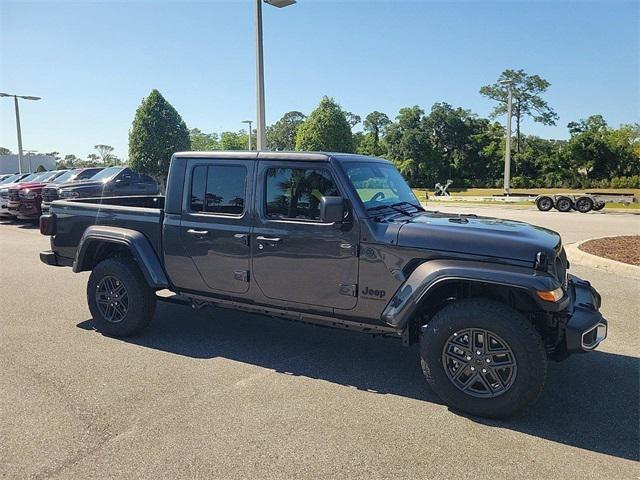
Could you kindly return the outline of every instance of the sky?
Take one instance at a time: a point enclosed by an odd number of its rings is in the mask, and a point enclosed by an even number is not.
[[[524,121],[523,132],[549,138],[567,138],[566,123],[600,113],[613,126],[640,120],[639,83],[640,58],[639,1],[414,1],[298,0],[298,4],[282,9],[263,5],[267,125],[276,121],[287,111],[311,112],[324,94],[333,97],[344,109],[363,116],[376,109],[394,118],[401,107],[418,105],[428,111],[435,102],[446,102],[488,117],[494,104],[478,94],[479,87],[494,82],[505,68],[520,69],[547,79],[552,85],[544,97],[560,116],[556,127]],[[87,156],[96,144],[110,144],[121,159],[127,156],[128,132],[137,106],[156,87],[178,111],[188,126],[205,132],[243,129],[242,120],[255,119],[255,38],[252,0],[222,1],[50,1],[32,2],[0,0],[0,92],[41,96],[41,101],[23,101],[20,105],[24,149]],[[0,98],[0,145],[17,152],[14,109],[10,98]]]

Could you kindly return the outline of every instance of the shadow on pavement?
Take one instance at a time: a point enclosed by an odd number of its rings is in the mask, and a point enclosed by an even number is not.
[[[220,357],[260,366],[282,373],[320,379],[374,393],[396,395],[441,404],[440,400],[427,385],[420,368],[416,349],[403,348],[399,341],[352,332],[340,331],[220,309],[210,308],[195,312],[182,306],[159,303],[154,322],[143,335],[119,340],[149,348],[186,356],[205,359]],[[492,427],[505,428],[584,449],[632,460],[639,459],[639,442],[640,362],[638,358],[596,351],[585,355],[576,355],[561,363],[550,362],[545,389],[537,403],[520,417],[507,421],[489,420],[471,417],[473,421]],[[78,323],[79,328],[93,330],[93,320]]]

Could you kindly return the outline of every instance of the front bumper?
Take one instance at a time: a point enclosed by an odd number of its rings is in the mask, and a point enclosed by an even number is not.
[[[39,207],[39,203],[36,201],[30,200],[32,201],[21,201],[18,205],[17,211],[15,214],[18,218],[23,219],[31,219],[38,218],[41,213]]]
[[[9,211],[8,206],[8,201],[6,200],[2,200],[4,201],[0,201],[0,217],[12,217],[15,215]]]
[[[570,275],[567,290],[571,301],[566,311],[565,337],[566,353],[592,351],[607,337],[608,323],[599,310],[601,303],[601,297],[588,281],[583,280]]]

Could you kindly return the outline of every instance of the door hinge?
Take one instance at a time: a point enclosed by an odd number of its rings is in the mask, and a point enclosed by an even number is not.
[[[340,284],[339,287],[339,293],[342,295],[356,297],[357,295],[357,285],[355,284]]]
[[[247,283],[245,282],[249,282],[249,271],[245,270],[240,270],[242,271],[234,271],[234,276],[235,280],[241,281]]]

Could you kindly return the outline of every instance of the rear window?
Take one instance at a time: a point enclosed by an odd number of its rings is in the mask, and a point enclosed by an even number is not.
[[[245,166],[219,165],[211,165],[207,166],[202,165],[193,168],[190,201],[190,211],[197,212],[236,215],[240,215],[244,212],[245,196],[245,189],[247,172]]]

